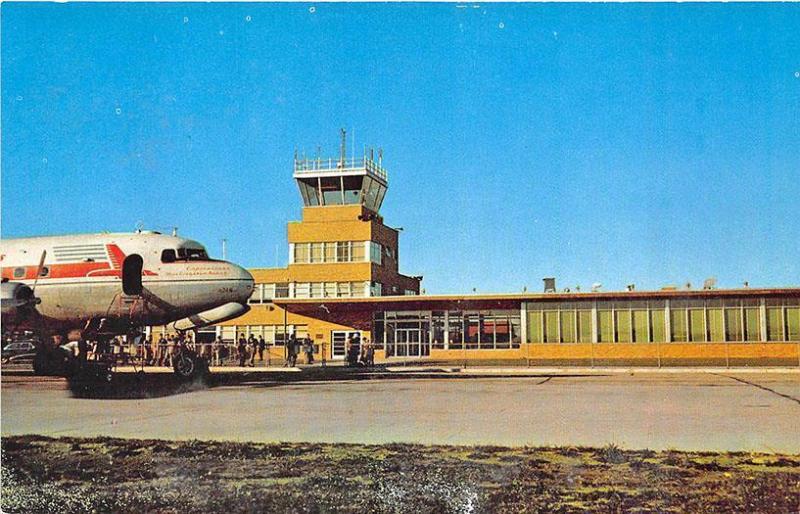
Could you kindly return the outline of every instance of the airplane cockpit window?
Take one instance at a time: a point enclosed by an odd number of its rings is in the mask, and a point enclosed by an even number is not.
[[[170,263],[175,262],[176,258],[176,254],[174,249],[166,249],[162,251],[161,257],[161,261],[164,263]]]
[[[201,248],[180,248],[176,249],[166,249],[162,251],[161,260],[165,263],[170,263],[178,261],[207,261],[211,260],[208,256],[206,250]]]
[[[204,261],[210,260],[208,256],[205,249],[199,248],[179,248],[177,251],[177,256],[179,260]]]

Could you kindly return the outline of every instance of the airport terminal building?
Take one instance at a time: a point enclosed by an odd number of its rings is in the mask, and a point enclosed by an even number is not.
[[[800,288],[675,290],[607,292],[549,292],[540,294],[420,295],[421,277],[406,276],[399,272],[398,231],[386,225],[379,211],[388,189],[388,174],[372,151],[360,158],[345,159],[343,151],[340,159],[294,158],[294,176],[303,202],[302,220],[288,223],[288,267],[250,269],[257,282],[248,314],[201,331],[200,338],[220,337],[230,344],[241,334],[265,337],[273,358],[282,358],[289,335],[312,338],[319,360],[343,360],[348,336],[371,339],[376,348],[376,360],[388,362],[500,363],[538,365],[800,365]]]

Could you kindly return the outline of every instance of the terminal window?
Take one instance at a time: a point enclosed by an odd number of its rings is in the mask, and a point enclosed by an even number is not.
[[[334,242],[294,243],[290,244],[290,264],[313,264],[330,263],[361,262],[365,262],[365,246],[370,242],[360,241],[340,241]]]

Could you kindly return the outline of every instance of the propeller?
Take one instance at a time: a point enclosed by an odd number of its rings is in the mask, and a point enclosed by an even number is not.
[[[19,282],[13,283],[6,281],[2,284],[2,315],[4,320],[11,319],[16,321],[12,331],[16,331],[20,324],[28,320],[37,314],[36,305],[41,304],[41,299],[35,296],[35,289],[38,283],[38,279],[41,274],[46,256],[46,251],[43,251],[36,271],[36,275],[32,288]]]
[[[35,290],[42,271],[43,270],[47,252],[44,249],[40,258],[39,264],[37,268],[35,277],[34,282],[31,288],[31,295],[35,294]],[[41,303],[41,299],[37,298],[34,295],[33,297],[35,304]]]
[[[39,263],[36,270],[36,275],[33,283],[31,287],[21,283],[10,283],[4,279],[2,286],[3,290],[2,312],[3,324],[9,319],[13,328],[9,331],[12,335],[17,332],[21,326],[25,326],[30,322],[35,322],[40,315],[35,306],[41,303],[41,298],[35,297],[35,290],[43,270],[46,257],[46,250],[43,250]],[[38,334],[42,327],[36,327],[37,323],[29,327]],[[37,352],[39,347],[37,344]]]
[[[18,309],[24,308],[30,306],[35,303],[31,289],[23,284],[17,283],[3,283],[2,288],[3,295],[2,302],[2,311],[4,315]]]

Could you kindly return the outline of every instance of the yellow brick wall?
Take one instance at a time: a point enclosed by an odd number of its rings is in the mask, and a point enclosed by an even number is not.
[[[363,206],[359,205],[338,205],[334,206],[321,206],[303,207],[302,212],[302,223],[325,223],[341,221],[356,221],[359,216],[367,212]],[[368,223],[360,222],[366,225]]]
[[[342,206],[307,207],[303,208],[303,218],[301,222],[288,222],[288,243],[313,242],[350,241],[366,241],[371,239],[372,232],[371,223],[357,219],[364,211],[363,206]]]
[[[522,357],[538,364],[554,363],[569,364],[623,365],[627,364],[656,365],[660,364],[664,366],[693,364],[702,365],[710,364],[720,366],[775,364],[794,366],[800,365],[800,346],[796,343],[748,343],[645,343],[549,344],[545,343],[523,344],[520,353]]]
[[[522,344],[520,349],[494,350],[451,350],[431,349],[430,356],[419,361],[467,362],[472,361],[500,361],[524,363],[529,362],[534,365],[633,365],[652,366],[691,365],[740,366],[777,365],[800,366],[800,346],[796,343],[685,343],[644,344],[604,343],[590,344],[586,343],[556,344]],[[384,349],[376,352],[376,361],[387,361]],[[399,358],[389,358],[388,362],[403,360]]]
[[[288,225],[288,243],[313,242],[356,241],[364,241],[369,240],[371,235],[370,224],[360,221],[339,221],[322,223],[290,222]]]
[[[258,268],[254,269],[247,269],[253,275],[254,279],[257,284],[264,283],[272,283],[291,282],[290,275],[288,268]]]
[[[288,267],[289,282],[332,282],[355,281],[366,281],[371,280],[372,274],[370,262],[360,262],[358,263],[305,264],[293,264]]]
[[[301,222],[289,222],[288,227],[288,239],[290,243],[345,241],[374,241],[393,249],[396,256],[398,248],[398,235],[396,231],[382,224],[382,220],[362,221],[357,218],[368,211],[359,205],[340,206],[304,207]],[[419,282],[398,273],[398,263],[393,259],[383,256],[384,263],[380,266],[373,263],[290,264],[284,276],[274,272],[269,278],[283,277],[281,281],[298,282],[377,281],[383,283],[387,292],[393,291],[392,286],[398,286],[397,294],[402,294],[407,289],[419,293]],[[261,276],[256,276],[256,282],[262,282]]]

